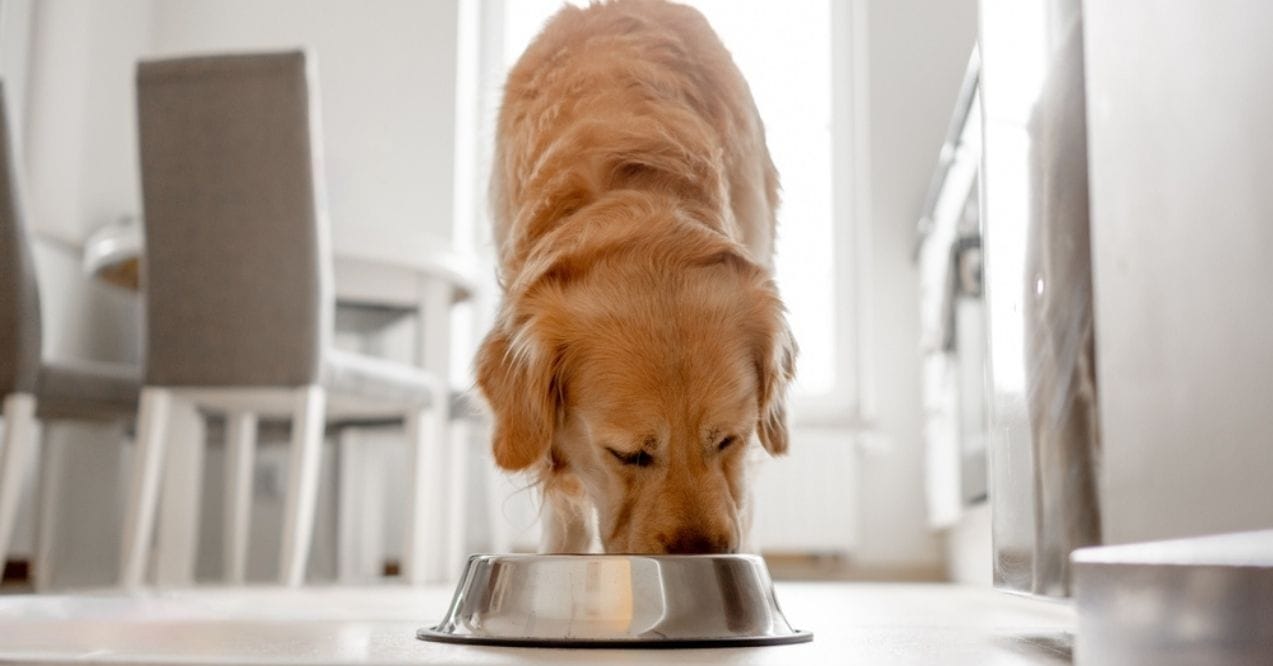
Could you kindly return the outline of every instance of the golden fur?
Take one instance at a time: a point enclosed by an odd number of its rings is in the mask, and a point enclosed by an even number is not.
[[[581,9],[568,6],[552,18],[510,73],[499,120],[492,192],[504,295],[497,321],[477,354],[477,380],[494,413],[494,458],[503,469],[538,471],[548,514],[544,548],[553,551],[586,551],[594,536],[590,516],[595,508],[600,540],[607,552],[732,552],[745,537],[747,506],[744,454],[755,436],[772,455],[787,451],[784,397],[793,372],[795,350],[771,274],[778,182],[749,89],[723,45],[698,11],[659,0],[615,0]]]

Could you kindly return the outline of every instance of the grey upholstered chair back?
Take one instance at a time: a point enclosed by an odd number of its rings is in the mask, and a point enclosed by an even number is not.
[[[322,185],[315,80],[304,52],[182,58],[140,63],[137,77],[146,252],[143,275],[147,301],[146,384],[167,386],[298,386],[318,381],[331,315],[329,242]]]
[[[3,81],[0,81],[0,396],[15,392],[34,392],[41,360],[41,322],[35,268],[27,235],[20,189],[19,165],[15,147],[16,134],[11,124]]]

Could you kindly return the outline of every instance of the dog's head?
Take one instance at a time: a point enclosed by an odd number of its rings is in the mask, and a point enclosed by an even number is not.
[[[477,356],[478,383],[495,412],[494,455],[503,469],[568,470],[578,478],[598,510],[601,539],[608,552],[659,553],[732,552],[740,543],[739,513],[744,508],[744,454],[756,439],[772,454],[783,454],[788,447],[784,396],[793,375],[795,349],[777,292],[767,271],[752,261],[739,245],[695,223],[652,213],[625,226],[599,225],[529,260],[509,289],[503,310]]]

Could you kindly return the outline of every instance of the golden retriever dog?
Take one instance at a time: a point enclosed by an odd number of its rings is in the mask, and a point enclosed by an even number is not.
[[[545,500],[544,550],[551,552],[586,552],[597,538],[610,553],[726,553],[740,550],[749,520],[745,462],[756,439],[772,455],[788,450],[784,396],[794,371],[795,347],[771,273],[779,185],[750,90],[722,43],[698,11],[660,0],[615,0],[582,8],[566,7],[551,19],[509,74],[499,119],[492,189],[503,298],[496,322],[481,346],[476,363],[478,383],[494,414],[493,458],[502,469],[534,471]]]

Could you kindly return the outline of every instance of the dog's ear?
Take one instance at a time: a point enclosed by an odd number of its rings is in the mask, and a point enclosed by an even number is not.
[[[560,403],[560,393],[557,378],[558,355],[548,349],[536,336],[531,321],[515,323],[506,320],[497,324],[487,336],[478,353],[476,367],[477,383],[494,413],[493,449],[495,462],[503,469],[513,471],[525,469],[548,458]]]
[[[749,279],[755,290],[752,301],[755,307],[752,314],[755,362],[758,378],[758,411],[757,434],[765,449],[773,456],[785,454],[789,445],[786,406],[787,389],[794,378],[797,347],[786,321],[783,304],[769,272],[753,260],[741,246],[732,242],[721,242],[714,237],[700,256],[698,263],[704,266],[722,265],[727,266]]]
[[[757,364],[759,376],[759,415],[757,427],[758,436],[767,451],[774,456],[785,454],[789,446],[786,406],[786,395],[788,387],[794,378],[795,362],[797,348],[775,296],[772,306],[775,311],[770,315],[771,329],[762,335]]]

